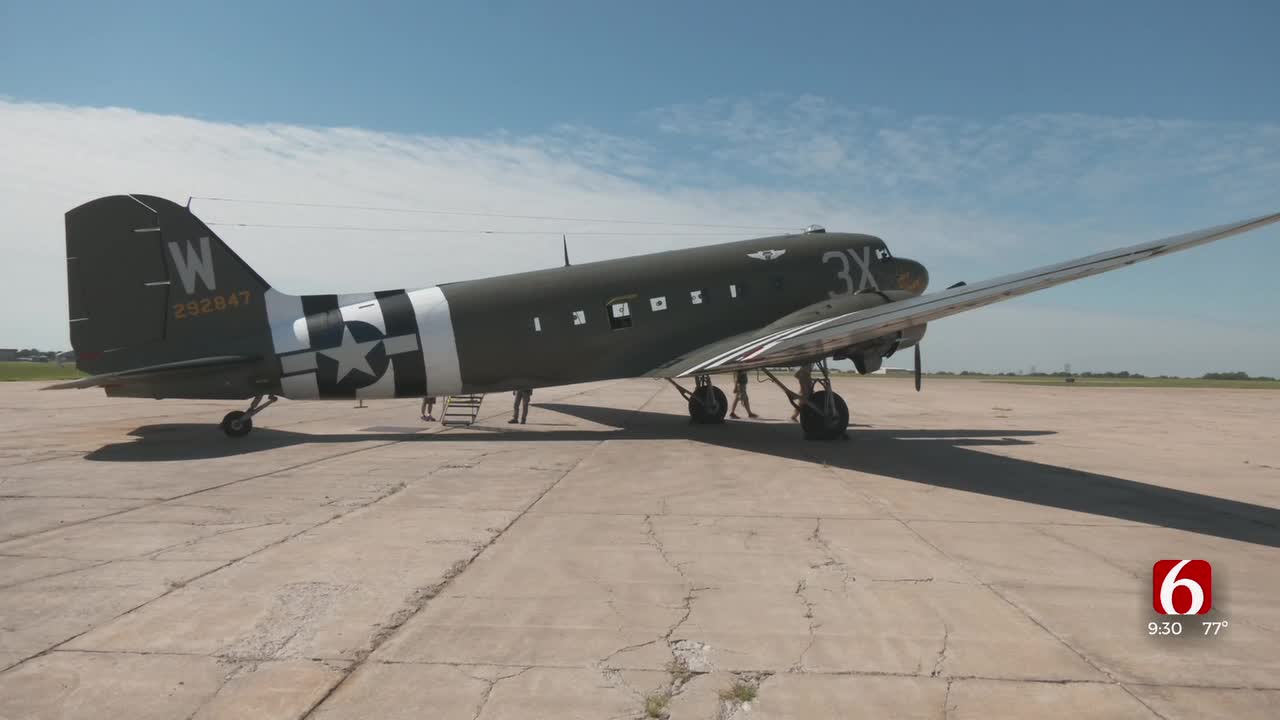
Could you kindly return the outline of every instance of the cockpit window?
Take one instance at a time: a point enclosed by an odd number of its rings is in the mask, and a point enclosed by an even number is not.
[[[881,246],[875,249],[875,258],[879,261],[885,261],[891,259],[891,255],[887,247]]]

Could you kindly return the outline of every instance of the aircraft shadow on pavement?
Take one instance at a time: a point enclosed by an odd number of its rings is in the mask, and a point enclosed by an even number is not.
[[[298,444],[374,442],[528,442],[691,439],[712,445],[832,466],[916,483],[1280,548],[1280,509],[978,451],[969,448],[1032,444],[1021,438],[1050,435],[1052,431],[969,429],[853,429],[847,442],[819,443],[804,441],[795,423],[735,422],[722,425],[691,425],[685,417],[670,414],[561,403],[545,403],[533,407],[568,415],[613,429],[540,430],[536,432],[512,430],[506,425],[471,427],[482,432],[450,433],[377,432],[312,434],[257,427],[250,436],[234,440],[222,437],[215,426],[191,424],[142,426],[131,433],[140,440],[107,445],[86,455],[86,459],[98,461],[160,461],[193,460],[240,455]]]

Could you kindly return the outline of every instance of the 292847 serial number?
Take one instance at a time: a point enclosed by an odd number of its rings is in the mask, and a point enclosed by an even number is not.
[[[185,319],[239,308],[250,304],[252,295],[249,290],[241,290],[222,295],[215,295],[183,303],[172,305],[174,319]]]

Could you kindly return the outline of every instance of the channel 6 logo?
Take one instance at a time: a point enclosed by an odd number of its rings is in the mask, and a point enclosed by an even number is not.
[[[1212,607],[1212,569],[1210,563],[1204,560],[1160,560],[1153,565],[1153,606],[1157,613],[1168,615],[1188,615],[1208,613]]]

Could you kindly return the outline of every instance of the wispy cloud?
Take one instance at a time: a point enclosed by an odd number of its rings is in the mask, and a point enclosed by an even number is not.
[[[626,134],[566,124],[535,135],[440,136],[273,124],[237,125],[116,108],[90,108],[0,100],[0,240],[8,260],[1,268],[0,345],[66,346],[62,213],[100,195],[142,191],[182,200],[191,195],[550,216],[609,218],[796,228],[812,222],[883,235],[900,252],[928,260],[938,280],[996,274],[1033,261],[1059,260],[1086,247],[1144,239],[1188,224],[1164,214],[1132,209],[1173,208],[1193,226],[1264,208],[1280,182],[1280,127],[1066,115],[1020,115],[986,123],[946,117],[906,117],[882,108],[847,108],[816,97],[720,100],[658,110],[641,119],[646,127]],[[574,259],[584,261],[726,240],[757,233],[718,235],[710,228],[655,228],[592,222],[227,204],[197,200],[193,207],[206,221],[461,230],[453,233],[277,230],[219,227],[218,231],[269,280],[290,292],[351,291],[429,284],[555,265],[559,256],[559,233],[567,233]],[[958,365],[978,356],[993,367],[999,359],[972,344],[947,351]],[[604,234],[628,230],[657,234],[627,236]]]
[[[848,108],[821,98],[768,96],[750,100],[716,100],[667,108],[654,113],[658,127],[666,134],[694,144],[726,168],[746,168],[779,180],[865,197],[922,200],[948,207],[1005,208],[1043,216],[1068,216],[1062,210],[1076,206],[1108,210],[1125,205],[1184,199],[1217,208],[1255,208],[1275,198],[1275,183],[1280,177],[1280,124],[1241,124],[1067,114],[1016,114],[987,122],[941,116],[906,116],[881,108]]]

